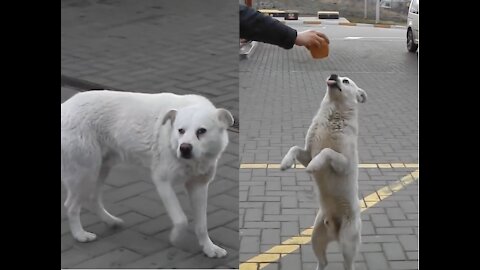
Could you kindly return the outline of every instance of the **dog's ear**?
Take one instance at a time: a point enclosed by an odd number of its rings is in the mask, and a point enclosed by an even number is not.
[[[171,122],[172,125],[175,120],[177,112],[178,111],[173,109],[169,111],[164,117],[162,121],[162,125],[166,125],[165,124],[169,119]]]
[[[233,125],[234,123],[234,119],[232,115],[228,110],[220,108],[221,109],[217,109],[217,112],[218,118],[220,122],[225,124],[226,127],[229,127]]]
[[[360,103],[365,103],[367,99],[367,95],[365,91],[364,90],[359,88],[357,91],[357,101]]]

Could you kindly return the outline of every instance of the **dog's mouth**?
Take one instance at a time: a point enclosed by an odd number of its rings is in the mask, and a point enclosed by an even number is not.
[[[331,76],[327,81],[327,85],[330,87],[332,87],[336,88],[340,91],[342,91],[342,90],[338,84],[338,82],[336,78],[334,79],[333,80]]]
[[[192,157],[192,154],[181,154],[180,157],[184,159],[192,159],[193,155]]]
[[[339,79],[338,75],[334,74],[331,74],[329,78],[327,80],[327,85],[331,88],[336,88],[340,91],[342,91],[342,90],[339,85],[338,81]]]

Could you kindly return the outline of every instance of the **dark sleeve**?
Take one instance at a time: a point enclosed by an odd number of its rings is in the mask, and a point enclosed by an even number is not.
[[[243,5],[240,5],[240,38],[268,43],[276,45],[286,49],[290,49],[294,46],[298,31],[283,24],[279,21],[261,13],[256,11],[253,9]]]

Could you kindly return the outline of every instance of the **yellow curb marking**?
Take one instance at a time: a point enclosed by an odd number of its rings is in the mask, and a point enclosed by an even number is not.
[[[272,263],[276,262],[286,255],[295,251],[300,248],[300,245],[304,245],[310,243],[313,230],[313,226],[301,232],[299,236],[294,236],[284,241],[279,245],[273,247],[261,254],[255,256],[240,264],[239,270],[259,270],[267,266]],[[392,195],[392,194],[401,190],[408,185],[418,180],[419,175],[419,171],[418,169],[413,172],[403,177],[399,180],[387,186],[385,186],[374,192],[366,196],[360,201],[361,205],[361,212],[362,212],[375,205],[385,198]]]
[[[267,168],[267,165],[269,164],[241,164],[240,167],[240,169],[254,169]]]
[[[280,168],[280,164],[268,164],[268,169],[279,169]]]

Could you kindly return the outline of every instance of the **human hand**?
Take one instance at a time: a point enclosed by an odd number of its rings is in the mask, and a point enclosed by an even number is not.
[[[327,36],[323,33],[312,30],[308,30],[301,32],[297,33],[297,37],[295,43],[295,44],[299,46],[312,47],[312,46],[321,47],[322,45],[322,39],[324,39],[329,45],[329,40]]]

